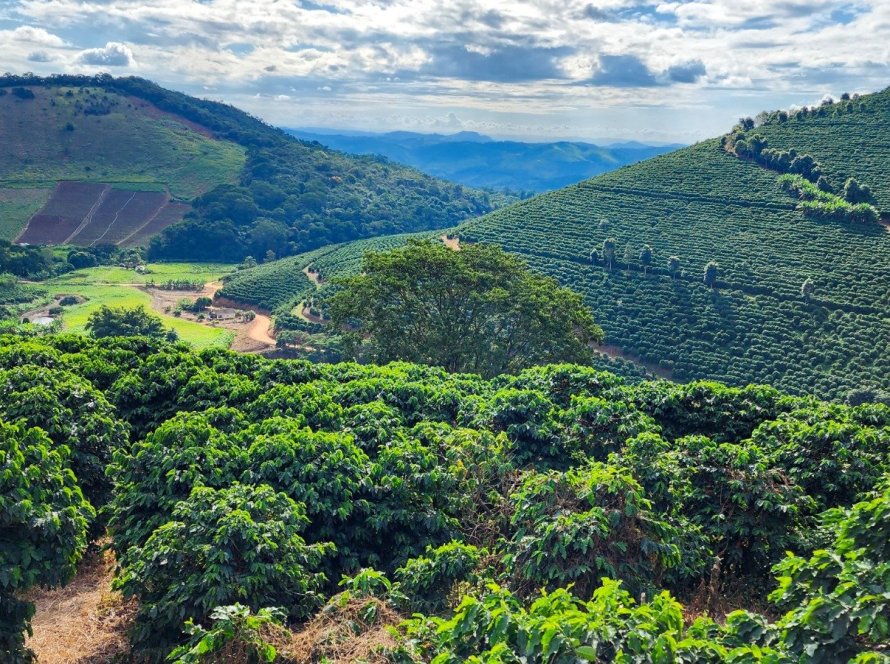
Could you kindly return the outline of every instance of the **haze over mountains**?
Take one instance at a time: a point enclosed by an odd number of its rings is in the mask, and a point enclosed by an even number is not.
[[[288,133],[305,140],[317,141],[326,146],[349,153],[382,155],[396,162],[407,164],[433,176],[445,178],[468,186],[537,193],[558,188],[681,147],[677,144],[647,145],[633,141],[611,141],[601,144],[573,141],[545,142],[527,142],[495,139],[476,132],[464,131],[452,134],[427,134],[401,131],[378,134],[363,132],[341,132],[305,129],[287,129]]]

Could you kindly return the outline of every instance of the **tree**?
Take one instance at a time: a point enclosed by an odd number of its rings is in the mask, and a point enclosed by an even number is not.
[[[166,333],[160,318],[149,313],[141,306],[130,308],[113,308],[103,305],[100,309],[90,314],[86,327],[93,337],[98,338],[117,336],[145,336],[153,338],[164,338]]]
[[[631,244],[627,243],[624,250],[623,257],[623,261],[625,265],[626,269],[630,270],[630,265],[633,258],[633,250]]]
[[[357,357],[364,350],[376,362],[404,360],[441,366],[452,372],[473,372],[489,376],[555,361],[590,361],[594,344],[602,341],[603,333],[579,295],[558,285],[555,280],[533,273],[522,260],[493,245],[476,244],[455,252],[439,244],[413,240],[407,247],[388,252],[368,252],[363,261],[363,274],[338,281],[341,288],[328,301],[332,323],[345,332],[348,352]]]
[[[809,301],[815,289],[815,287],[811,279],[807,278],[803,283],[801,287],[801,294],[806,301]]]
[[[718,272],[718,263],[711,261],[705,266],[704,277],[703,281],[706,285],[712,288],[716,287]]]
[[[851,177],[845,183],[843,192],[843,196],[846,201],[852,204],[867,203],[871,201],[873,197],[870,188],[864,185],[860,185],[856,179]]]
[[[615,259],[616,243],[615,238],[609,238],[603,241],[602,251],[603,257],[607,264],[610,271],[611,271],[613,263]]]
[[[681,263],[679,257],[675,256],[668,257],[668,268],[670,273],[673,278],[675,278],[679,275]]]
[[[597,249],[593,249],[590,253],[590,262],[595,265],[599,264],[600,260],[600,253]]]
[[[651,264],[653,256],[653,252],[651,247],[647,244],[644,244],[641,251],[639,258],[640,262],[643,267],[645,273],[647,273],[648,269]]]

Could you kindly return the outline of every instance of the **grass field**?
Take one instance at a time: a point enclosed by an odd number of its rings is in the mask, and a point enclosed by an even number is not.
[[[75,271],[42,283],[41,287],[52,295],[77,295],[87,298],[87,302],[66,307],[63,316],[63,328],[68,331],[83,332],[90,313],[102,306],[119,307],[143,306],[151,311],[151,296],[138,288],[150,281],[161,283],[168,280],[182,280],[212,282],[219,279],[233,268],[229,265],[208,264],[170,263],[170,264],[149,264],[147,274],[138,274],[131,270],[115,267],[98,267]],[[176,330],[181,340],[188,342],[198,349],[213,347],[228,348],[235,334],[230,330],[220,329],[154,312],[161,317],[165,326]]]
[[[70,180],[109,183],[117,188],[147,191],[168,191],[176,199],[189,200],[219,184],[236,182],[246,159],[245,148],[229,141],[215,139],[163,114],[146,102],[96,88],[35,87],[33,100],[22,100],[10,94],[0,97],[0,206],[0,237],[13,237],[46,199],[47,191],[41,200],[22,194],[10,195],[9,191],[49,190],[60,180]]]
[[[28,219],[44,205],[52,191],[50,187],[2,187],[0,191],[0,239],[12,241],[24,227]]]

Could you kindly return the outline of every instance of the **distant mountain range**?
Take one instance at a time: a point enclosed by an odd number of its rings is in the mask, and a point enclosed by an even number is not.
[[[402,131],[379,134],[359,132],[330,133],[318,128],[284,130],[300,139],[318,142],[333,149],[349,153],[382,155],[393,161],[412,166],[428,174],[470,186],[535,193],[556,189],[682,147],[678,144],[648,145],[636,142],[613,142],[607,145],[566,141],[542,143],[497,140],[475,132],[461,132],[449,135],[406,132]]]

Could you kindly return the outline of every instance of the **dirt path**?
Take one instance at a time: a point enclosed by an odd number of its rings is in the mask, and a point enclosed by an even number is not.
[[[322,285],[323,281],[318,272],[310,272],[311,265],[307,265],[302,271],[313,284],[318,288]]]
[[[449,248],[458,252],[461,248],[460,244],[460,240],[458,237],[450,238],[444,233],[440,238],[444,245]]]
[[[258,313],[245,332],[249,338],[258,342],[272,346],[275,346],[276,342],[269,334],[272,324],[271,319],[267,316]]]
[[[214,306],[255,311],[255,317],[251,322],[232,319],[220,320],[213,320],[208,317],[203,320],[199,320],[191,314],[183,313],[181,318],[210,327],[228,329],[236,333],[229,349],[240,352],[251,353],[265,352],[275,348],[277,341],[271,336],[272,322],[268,315],[248,306],[224,299],[214,301]],[[217,281],[207,283],[201,291],[166,290],[151,288],[142,288],[150,296],[152,309],[159,313],[170,314],[176,307],[180,300],[185,299],[193,300],[200,296],[212,298],[222,287],[222,283]]]
[[[26,599],[35,602],[36,612],[32,623],[33,635],[26,644],[37,653],[40,664],[102,664],[114,661],[129,650],[126,633],[135,614],[135,604],[125,601],[111,586],[115,559],[110,552],[93,552],[82,563],[75,579],[65,587],[49,590],[39,590],[28,595]]]

